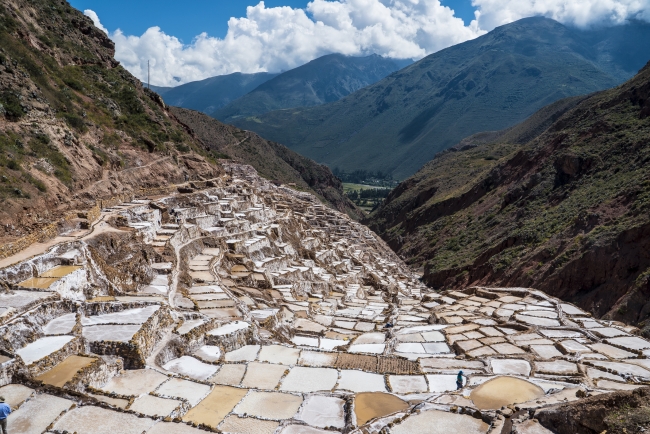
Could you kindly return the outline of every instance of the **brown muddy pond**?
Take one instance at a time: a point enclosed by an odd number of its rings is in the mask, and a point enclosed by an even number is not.
[[[512,377],[507,377],[503,376],[488,381],[475,388],[470,394],[470,398],[478,409],[499,409],[510,404],[517,404],[535,399],[545,395],[542,388],[534,384],[524,380]]]
[[[374,418],[381,417],[400,411],[406,410],[409,406],[406,402],[395,396],[387,393],[377,392],[358,393],[355,398],[355,412],[358,426],[362,426]]]
[[[52,369],[36,377],[36,379],[46,384],[49,384],[58,387],[62,387],[75,376],[76,373],[83,368],[88,366],[97,359],[94,358],[71,355]]]
[[[60,278],[65,276],[83,267],[79,266],[59,266],[45,272],[40,275],[40,277],[56,278]]]
[[[59,280],[59,278],[49,278],[38,277],[34,278],[30,278],[18,284],[19,287],[31,288],[36,289],[47,289],[55,282]]]

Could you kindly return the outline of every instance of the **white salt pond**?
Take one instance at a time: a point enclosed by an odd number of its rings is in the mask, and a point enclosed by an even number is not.
[[[157,387],[169,378],[169,377],[151,369],[144,369],[140,370],[129,370],[125,371],[118,376],[113,378],[100,389],[105,392],[128,396],[137,396],[154,391]]]
[[[168,397],[179,398],[189,401],[192,406],[196,406],[210,391],[210,386],[179,378],[171,378],[156,389],[156,393],[159,395]]]
[[[30,365],[35,362],[40,360],[61,349],[68,343],[75,338],[72,336],[47,336],[39,339],[16,351],[16,354],[21,357],[26,365]]]
[[[468,415],[463,415],[436,410],[428,410],[408,417],[401,423],[391,427],[391,433],[396,434],[439,434],[460,433],[459,428],[462,428],[462,434],[485,434],[489,427],[486,423],[481,420]]]
[[[71,333],[73,328],[76,324],[76,313],[69,313],[61,316],[49,322],[43,329],[43,333],[46,335],[60,335],[67,334]]]
[[[202,362],[191,356],[183,356],[181,357],[170,361],[163,366],[164,369],[173,372],[192,378],[199,380],[206,380],[217,372],[218,367],[214,365]]]
[[[303,398],[299,395],[276,392],[266,392],[250,391],[244,398],[234,409],[234,413],[241,415],[248,415],[268,419],[279,420],[292,418],[296,413],[303,402]]]
[[[93,406],[78,407],[64,414],[55,424],[54,429],[60,432],[66,431],[72,433],[97,434],[141,434],[153,426],[155,422],[149,418],[140,418],[133,414],[117,412]]]
[[[216,346],[204,345],[196,351],[193,355],[194,356],[199,359],[206,362],[216,362],[220,360],[222,353],[220,347]]]
[[[84,338],[91,342],[103,341],[124,342],[129,342],[133,336],[140,330],[141,325],[137,324],[138,325],[100,325],[83,327],[82,334]]]
[[[342,390],[348,390],[354,392],[385,392],[387,391],[383,375],[354,370],[341,370],[337,389]]]
[[[142,324],[161,307],[158,305],[154,305],[142,308],[130,309],[117,312],[92,316],[82,317],[82,325],[87,326],[103,324]]]
[[[346,402],[341,399],[333,397],[315,395],[311,395],[306,400],[297,417],[298,420],[301,420],[312,426],[323,428],[327,427],[342,428],[345,426],[344,403]]]
[[[289,374],[285,377],[279,390],[295,392],[305,392],[328,391],[333,389],[337,382],[338,378],[338,370],[327,368],[320,368],[302,367],[296,366],[290,370]]]

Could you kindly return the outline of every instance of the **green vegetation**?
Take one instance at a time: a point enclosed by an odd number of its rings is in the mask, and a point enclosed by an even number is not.
[[[361,184],[343,183],[343,190],[347,197],[360,208],[367,212],[370,212],[380,206],[391,191],[389,188],[382,188]]]

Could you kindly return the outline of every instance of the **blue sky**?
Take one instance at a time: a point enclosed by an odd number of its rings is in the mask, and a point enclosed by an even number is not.
[[[69,0],[71,5],[79,10],[92,9],[97,13],[105,27],[112,32],[119,28],[129,35],[141,35],[148,27],[158,26],[167,34],[173,35],[181,39],[183,43],[189,44],[195,36],[206,31],[210,36],[223,38],[226,34],[228,28],[227,24],[230,17],[245,17],[247,6],[259,4],[259,0],[188,0],[184,1],[174,0]],[[443,0],[442,4],[454,10],[456,16],[462,18],[467,25],[474,17],[474,9],[471,4],[471,0]],[[265,0],[266,7],[289,6],[296,8],[305,8],[309,0]]]

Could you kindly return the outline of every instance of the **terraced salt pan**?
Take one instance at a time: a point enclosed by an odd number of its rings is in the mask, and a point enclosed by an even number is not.
[[[191,356],[183,356],[181,357],[170,361],[163,366],[164,369],[192,378],[199,380],[205,380],[209,378],[217,372],[218,367],[214,365],[204,363]]]
[[[343,346],[348,344],[349,342],[348,340],[338,339],[319,338],[319,348],[321,349],[330,351],[339,346]]]
[[[391,433],[396,434],[447,434],[456,432],[460,432],[458,428],[462,427],[462,434],[485,434],[489,427],[486,423],[479,419],[467,415],[463,415],[437,410],[429,410],[419,413],[413,414],[397,425],[391,427]]]
[[[128,396],[137,396],[154,391],[157,387],[170,377],[150,369],[143,369],[141,370],[129,370],[125,371],[117,377],[113,377],[108,383],[100,388],[105,392]]]
[[[338,370],[327,368],[314,368],[297,366],[291,369],[289,373],[282,382],[280,390],[294,392],[305,392],[328,391],[333,389],[337,382],[338,378]]]
[[[146,434],[204,434],[205,431],[197,429],[182,423],[163,422],[159,422],[150,429]]]
[[[273,434],[277,429],[279,425],[278,422],[245,417],[243,418],[236,415],[229,415],[218,428],[223,432],[247,434]]]
[[[31,434],[39,434],[45,431],[48,426],[64,411],[69,409],[75,402],[51,395],[43,394],[39,394],[27,401],[17,410],[10,414],[7,420],[8,425],[6,430],[10,433]]]
[[[401,394],[418,393],[428,392],[428,387],[424,376],[418,375],[390,375],[388,380],[393,393]]]
[[[562,353],[556,349],[553,345],[531,345],[530,347],[531,351],[536,354],[541,358],[545,359],[549,359],[562,356]]]
[[[44,335],[60,335],[67,334],[71,333],[73,328],[76,324],[76,313],[71,313],[60,316],[49,322],[43,329]]]
[[[338,398],[326,396],[312,395],[307,398],[296,419],[301,420],[312,426],[323,428],[327,427],[342,428],[345,426],[344,401]]]
[[[17,407],[20,404],[30,397],[34,391],[34,390],[28,387],[18,384],[10,384],[0,387],[0,396],[4,396],[6,404],[13,408]]]
[[[183,421],[199,424],[204,424],[215,429],[222,421],[233,409],[238,404],[248,391],[247,389],[242,389],[226,386],[215,386],[208,396],[182,417]]]
[[[60,432],[65,431],[73,433],[96,434],[140,434],[146,431],[155,424],[154,420],[147,418],[140,418],[132,414],[107,410],[99,407],[91,406],[78,407],[64,414],[55,424],[54,429]]]
[[[30,365],[35,362],[40,360],[61,349],[68,343],[74,339],[74,336],[47,336],[39,339],[16,351],[16,354],[20,356],[26,365]]]
[[[303,350],[301,353],[301,356],[299,360],[299,364],[307,366],[317,367],[321,367],[334,366],[336,362],[337,358],[337,353],[331,353],[319,352]]]
[[[638,337],[630,336],[628,337],[619,337],[607,339],[606,342],[615,346],[621,347],[625,349],[635,351],[644,350],[650,348],[650,342]]]
[[[135,400],[129,409],[138,413],[150,416],[157,416],[166,417],[170,415],[174,410],[178,409],[182,402],[177,400],[160,398],[152,395],[144,395]]]
[[[365,333],[358,336],[354,341],[353,345],[368,344],[382,344],[385,342],[386,338],[384,333]]]
[[[378,354],[382,354],[385,348],[385,344],[354,344],[349,347],[348,352],[351,353],[363,353]]]
[[[383,375],[354,370],[341,370],[337,389],[342,390],[347,390],[358,393],[361,392],[385,392],[387,391]]]
[[[632,375],[646,378],[650,378],[650,371],[647,370],[637,365],[624,363],[603,361],[590,361],[589,364],[618,374]]]
[[[234,413],[241,415],[246,415],[268,419],[279,420],[292,418],[296,413],[303,402],[302,396],[277,392],[262,392],[252,391],[234,408]]]
[[[280,434],[332,434],[332,431],[327,430],[323,430],[307,426],[308,425],[286,425],[280,432]]]
[[[76,373],[83,368],[91,365],[97,359],[95,358],[72,355],[66,358],[66,359],[50,370],[36,377],[36,380],[42,381],[44,383],[58,387],[62,387],[75,376]]]
[[[104,341],[123,342],[127,342],[139,331],[142,326],[138,324],[134,325],[102,325],[88,326],[83,328],[82,333],[83,337],[91,342]]]
[[[610,358],[617,359],[634,358],[636,354],[617,348],[607,344],[601,343],[596,343],[588,346],[593,350],[605,355]]]
[[[248,364],[246,372],[241,384],[243,387],[272,390],[277,386],[285,372],[289,370],[289,366],[286,365],[252,362]]]
[[[0,306],[5,307],[11,307],[19,309],[38,301],[41,300],[52,297],[52,293],[46,292],[17,290],[10,293],[4,293],[0,294]]]
[[[210,391],[210,386],[178,378],[171,378],[156,389],[156,393],[161,396],[185,399],[193,406],[197,405]]]
[[[263,346],[260,351],[258,356],[258,360],[273,363],[292,365],[297,363],[300,354],[300,350],[279,345],[271,345],[269,346]]]
[[[578,373],[577,364],[562,360],[554,360],[556,361],[544,362],[535,362],[536,372],[541,373],[549,374],[566,375],[574,375]]]
[[[530,375],[531,369],[530,363],[528,361],[520,359],[494,359],[489,362],[491,366],[493,374],[504,375],[519,375],[526,376]]]
[[[354,409],[358,427],[364,425],[369,421],[373,419],[383,417],[387,415],[406,410],[409,406],[406,402],[395,396],[387,393],[360,393],[355,396],[355,402]]]
[[[456,375],[434,374],[426,375],[429,386],[429,391],[432,393],[440,393],[444,392],[453,391],[457,389],[456,382]]]
[[[231,362],[248,361],[252,361],[256,359],[261,347],[258,345],[246,345],[236,350],[225,353],[225,360]]]
[[[158,305],[154,305],[141,308],[129,309],[118,312],[84,317],[82,319],[82,325],[87,326],[105,324],[142,324],[157,311],[161,307]]]
[[[196,351],[193,355],[194,356],[199,359],[208,362],[217,362],[221,357],[222,353],[220,347],[216,346],[204,345]]]
[[[502,377],[504,376],[491,379],[478,386],[471,392],[470,397],[478,409],[499,409],[503,406],[525,402],[539,397],[544,396],[544,390],[535,384],[527,381],[512,377]]]
[[[246,371],[246,364],[223,364],[217,373],[208,380],[216,384],[230,385],[234,386],[240,384],[244,375]]]

